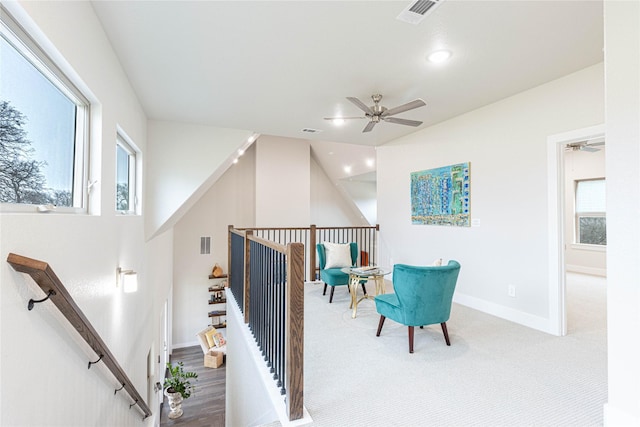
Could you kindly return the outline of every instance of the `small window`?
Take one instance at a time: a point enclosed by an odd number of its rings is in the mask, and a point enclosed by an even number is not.
[[[136,151],[133,149],[132,144],[128,143],[122,135],[118,132],[116,142],[116,210],[123,213],[135,213],[137,200],[136,195]]]
[[[0,201],[5,209],[10,204],[9,210],[29,210],[28,205],[52,204],[64,211],[86,211],[86,167],[87,163],[89,102],[48,56],[2,8],[0,16],[0,145]]]
[[[575,219],[576,225],[576,243],[582,244],[601,245],[606,246],[606,183],[605,179],[594,179],[592,180],[586,180],[576,181],[575,209],[576,215]]]

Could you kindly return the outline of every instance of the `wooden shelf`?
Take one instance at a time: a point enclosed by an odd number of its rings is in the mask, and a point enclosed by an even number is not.
[[[226,323],[224,324],[213,324],[209,326],[211,326],[217,329],[227,328],[226,327]]]
[[[226,293],[227,287],[226,287],[228,275],[223,273],[220,277],[214,277],[213,275],[209,275],[209,280],[218,280],[208,287],[208,291],[216,294],[214,295],[224,297],[220,300],[208,300],[208,305],[220,305],[221,310],[213,310],[208,313],[208,316],[211,320],[211,326],[217,329],[221,329],[226,328]],[[215,309],[219,307],[211,307]],[[213,323],[218,322],[220,323]]]

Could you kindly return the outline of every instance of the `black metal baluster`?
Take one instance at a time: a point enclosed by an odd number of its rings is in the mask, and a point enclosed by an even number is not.
[[[282,282],[280,300],[280,329],[281,333],[280,346],[281,357],[280,364],[282,383],[283,391],[286,384],[285,380],[286,376],[286,355],[285,351],[286,345],[286,323],[287,317],[285,309],[286,301],[286,288],[288,285],[288,278],[286,274],[286,264],[288,261],[283,254],[283,271],[282,273],[285,278]]]
[[[280,266],[282,261],[280,257],[278,267],[278,274],[279,278],[276,296],[276,303],[274,306],[274,310],[276,314],[277,324],[276,322],[275,328],[277,336],[277,356],[275,365],[275,372],[273,377],[278,387],[282,386],[281,385],[281,380],[280,362],[283,356],[280,350],[281,346],[280,343],[282,338],[282,334],[280,321],[282,314],[280,310],[281,304],[281,295],[282,279]]]
[[[266,267],[267,271],[266,272],[267,278],[266,283],[265,308],[265,347],[263,353],[263,355],[268,367],[272,367],[272,343],[271,339],[272,319],[273,314],[272,309],[273,276],[274,250],[269,248],[265,250],[268,252],[268,261]]]

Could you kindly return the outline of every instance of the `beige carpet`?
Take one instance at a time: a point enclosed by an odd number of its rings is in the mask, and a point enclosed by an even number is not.
[[[452,346],[446,347],[439,324],[415,332],[415,354],[408,354],[407,328],[387,319],[380,338],[375,336],[378,320],[373,301],[363,301],[359,307],[357,319],[351,319],[348,294],[345,287],[336,289],[333,303],[329,304],[320,284],[307,284],[305,298],[305,404],[317,426],[590,426],[603,424],[603,405],[607,400],[606,341],[606,280],[573,274],[569,278],[569,334],[564,337],[555,337],[455,304],[448,325]]]

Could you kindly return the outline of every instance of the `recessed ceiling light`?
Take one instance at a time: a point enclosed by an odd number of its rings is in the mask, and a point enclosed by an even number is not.
[[[233,160],[233,164],[237,164],[238,162],[238,158],[237,158]]]
[[[244,150],[243,149],[239,149],[241,150],[238,150],[238,155],[241,156],[244,154]]]
[[[350,166],[344,166],[344,172],[348,174],[351,173],[352,169],[352,167]]]
[[[451,51],[445,50],[439,50],[429,54],[427,58],[430,62],[435,63],[442,63],[448,60],[452,55]]]
[[[373,167],[375,163],[374,160],[375,159],[369,158],[367,159],[366,160],[366,165],[370,167]]]

